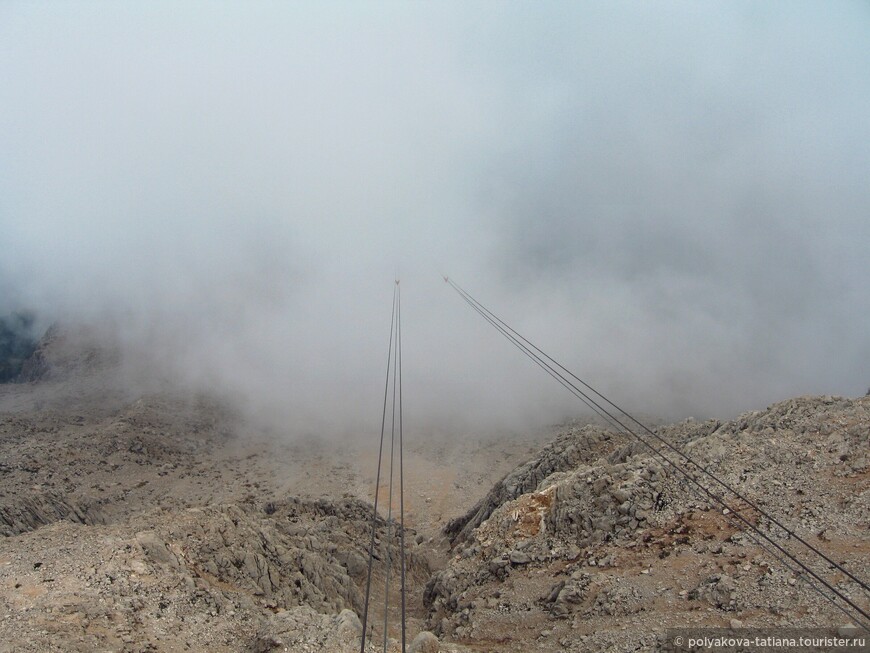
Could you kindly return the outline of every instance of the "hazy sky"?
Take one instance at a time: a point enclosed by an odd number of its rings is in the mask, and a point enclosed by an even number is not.
[[[538,344],[628,407],[664,415],[724,415],[803,393],[863,394],[870,382],[870,10],[867,2],[494,2],[428,3],[14,2],[0,2],[0,310],[33,307],[46,319],[74,320],[112,331],[123,342],[130,360],[197,386],[220,389],[287,430],[368,430],[379,418],[393,276],[402,277],[406,414],[409,425],[501,427],[561,417],[575,410],[566,393],[493,332],[440,279],[447,273]]]

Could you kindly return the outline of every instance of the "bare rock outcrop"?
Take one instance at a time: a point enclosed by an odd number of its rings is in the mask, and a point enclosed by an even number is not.
[[[534,458],[508,474],[489,491],[486,496],[462,516],[451,520],[443,530],[454,546],[469,539],[473,530],[482,524],[501,505],[537,488],[543,480],[555,473],[572,469],[581,463],[592,461],[607,455],[628,442],[627,436],[615,434],[596,426],[586,426],[560,435],[557,439],[544,447]]]
[[[64,520],[84,524],[95,524],[106,523],[98,505],[91,503],[80,503],[51,492],[33,493],[23,496],[6,497],[0,501],[0,536],[12,536],[32,530],[59,520]]]

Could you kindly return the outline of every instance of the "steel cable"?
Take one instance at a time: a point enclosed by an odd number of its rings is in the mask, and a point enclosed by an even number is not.
[[[730,485],[697,463],[693,459],[599,392],[514,330],[456,284],[449,280],[448,282],[458,291],[479,307],[496,321],[539,354],[585,387],[674,452],[708,476],[728,491],[767,518],[774,524],[854,581],[866,591],[870,591],[870,585],[856,576],[780,522],[775,518],[747,498]]]
[[[375,489],[371,525],[371,534],[368,555],[366,589],[362,619],[362,632],[360,653],[364,653],[367,634],[366,630],[371,592],[371,584],[373,565],[375,537],[377,523],[378,493],[380,484],[383,443],[385,430],[387,403],[389,391],[390,369],[392,361],[395,315],[398,287],[395,286],[393,296],[393,303],[391,311],[391,322],[383,406]]]
[[[388,644],[390,572],[393,559],[391,553],[391,543],[395,521],[393,516],[394,478],[397,434],[398,440],[399,474],[399,525],[395,530],[399,540],[402,652],[406,651],[406,569],[404,533],[403,423],[401,372],[401,303],[399,280],[394,287],[381,428],[378,451],[378,459],[372,515],[366,577],[366,588],[362,620],[362,633],[360,643],[360,653],[365,653],[368,635],[366,631],[370,606],[378,514],[378,509],[384,453],[384,439],[386,431],[387,405],[391,404],[391,422],[389,455],[388,506],[385,524],[386,534],[384,542],[385,560],[383,625],[383,651],[386,653]],[[392,402],[388,401],[392,390]]]
[[[558,370],[561,369],[606,402],[652,435],[704,473],[712,478],[762,515],[781,528],[866,589],[866,584],[783,526],[775,519],[689,457],[576,376],[510,327],[446,276],[445,281],[477,312],[523,353],[584,403],[595,406],[598,414],[642,443],[657,456],[695,485],[711,499],[728,509],[738,519],[768,542],[870,622],[870,615],[805,564],[759,529],[724,500],[699,482],[694,476],[675,463],[573,383]],[[870,629],[865,622],[864,627]]]

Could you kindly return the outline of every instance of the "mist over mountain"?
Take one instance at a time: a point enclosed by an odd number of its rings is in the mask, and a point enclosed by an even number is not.
[[[870,4],[861,0],[724,1],[448,0],[440,2],[91,0],[44,2],[0,1],[0,638],[0,653],[123,651],[481,653],[630,652],[692,648],[695,634],[718,639],[856,638],[870,629],[870,396],[861,397],[870,382],[870,183]],[[476,300],[560,364],[556,379],[569,369],[607,396],[594,416],[471,309]]]
[[[866,292],[870,153],[870,10],[865,3],[593,3],[283,4],[40,4],[6,1],[0,11],[0,315],[24,309],[105,335],[140,373],[232,397],[250,414],[291,432],[368,432],[377,424],[393,277],[402,277],[408,415],[422,428],[504,428],[575,414],[580,407],[504,342],[451,293],[440,277],[447,273],[538,345],[628,407],[664,416],[728,414],[801,393],[862,393],[868,382],[870,295]]]

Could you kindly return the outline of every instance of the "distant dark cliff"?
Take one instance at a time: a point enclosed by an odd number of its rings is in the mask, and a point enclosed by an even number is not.
[[[14,313],[4,316],[0,316],[0,383],[24,380],[19,378],[26,362],[32,357],[37,347],[37,339],[34,333],[35,317],[28,313]]]

